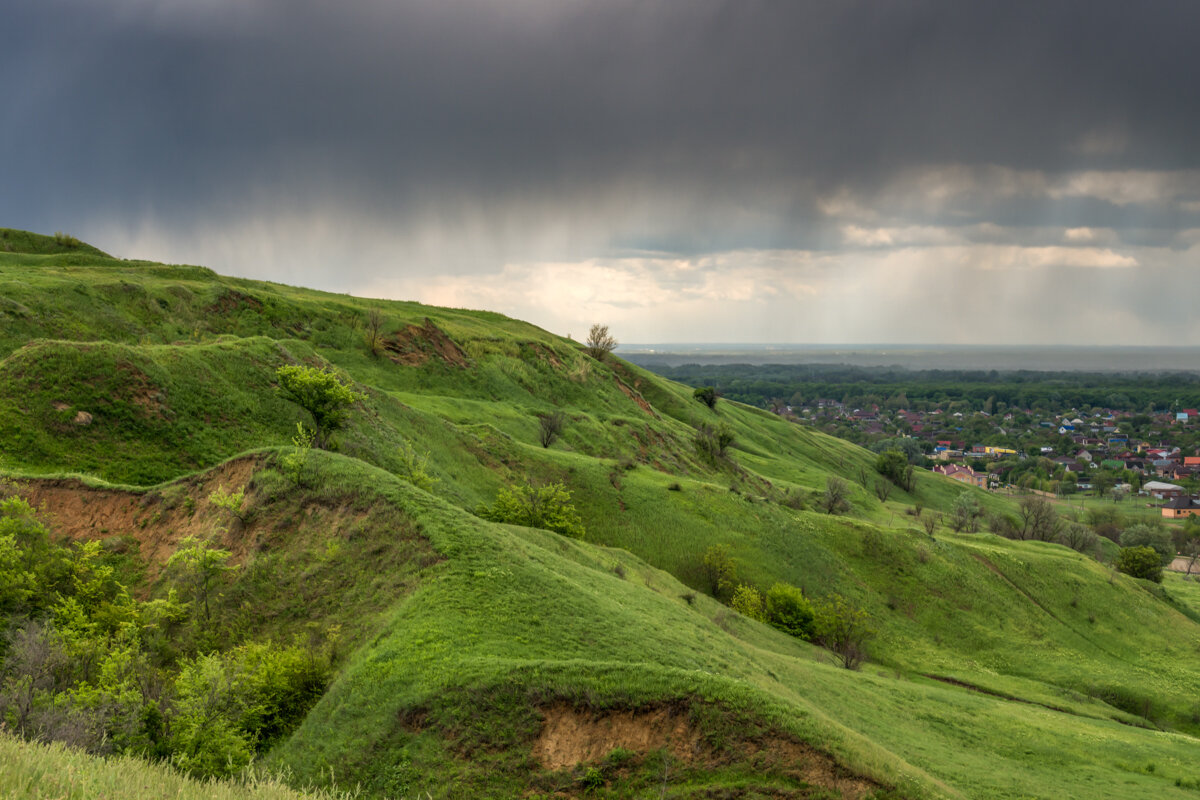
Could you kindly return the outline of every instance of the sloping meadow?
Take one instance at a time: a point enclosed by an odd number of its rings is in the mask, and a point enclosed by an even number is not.
[[[129,494],[128,530],[62,519],[72,536],[133,537],[147,559],[163,562],[206,513],[213,485],[245,489],[248,514],[222,527],[217,541],[235,555],[218,607],[242,637],[267,639],[343,630],[335,680],[304,722],[266,757],[301,783],[360,785],[371,796],[495,797],[551,795],[699,797],[1185,797],[1196,792],[1200,629],[1189,606],[1058,545],[1015,542],[924,523],[970,490],[985,509],[1005,509],[1010,502],[927,474],[879,500],[874,453],[725,400],[710,409],[684,388],[610,357],[597,361],[574,342],[499,315],[348,297],[217,276],[204,268],[125,262],[67,244],[13,236],[28,252],[0,253],[0,470],[29,478],[71,515],[64,493],[96,491],[96,479],[151,488],[100,487]],[[865,610],[875,634],[863,671],[840,670],[823,650],[742,616],[713,598],[704,558],[714,545],[728,545],[737,583],[765,590],[778,581],[802,588],[815,601],[838,593]],[[300,480],[282,464],[308,415],[277,392],[277,368],[296,363],[334,369],[362,395],[330,453],[313,452]],[[581,517],[586,541],[485,521],[475,514],[505,488],[562,483]],[[818,508],[829,480],[845,481],[849,510],[829,515]],[[563,414],[558,438],[542,446],[539,416]],[[150,598],[166,591],[152,566],[137,591]],[[704,432],[724,432],[733,443],[716,452]],[[63,472],[92,476],[75,484]]]

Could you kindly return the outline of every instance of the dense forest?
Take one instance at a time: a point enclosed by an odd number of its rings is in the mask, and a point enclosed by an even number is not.
[[[1007,408],[1057,412],[1073,408],[1103,408],[1116,411],[1151,412],[1158,410],[1176,410],[1200,405],[1200,375],[1191,372],[1151,373],[1108,373],[977,370],[912,370],[896,367],[871,367],[818,364],[788,365],[710,365],[690,364],[674,367],[646,362],[642,365],[658,374],[694,386],[713,385],[723,397],[763,408],[781,402],[797,407],[828,398],[856,408],[873,404],[894,408],[998,411]]]

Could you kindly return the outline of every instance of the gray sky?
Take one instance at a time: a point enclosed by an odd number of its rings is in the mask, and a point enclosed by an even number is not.
[[[117,255],[209,265],[221,272],[357,294],[497,310],[579,338],[592,321],[605,321],[622,341],[1200,344],[1196,271],[1200,261],[1200,2],[894,2],[542,0],[346,0],[0,0],[3,18],[0,225],[73,233]]]

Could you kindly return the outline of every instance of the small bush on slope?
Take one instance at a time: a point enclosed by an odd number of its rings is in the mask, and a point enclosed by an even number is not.
[[[344,426],[348,411],[356,403],[366,398],[362,394],[354,391],[331,371],[302,365],[284,365],[276,370],[280,393],[283,397],[294,402],[311,414],[315,425],[315,436],[314,445],[318,447],[330,447],[332,434]]]
[[[492,506],[480,509],[479,514],[484,518],[492,521],[543,529],[582,539],[585,533],[581,518],[571,502],[571,492],[561,483],[552,483],[541,487],[526,485],[502,488]]]
[[[814,611],[812,606],[799,588],[782,583],[775,583],[765,595],[766,617],[769,624],[791,635],[805,639],[811,639],[814,632]]]

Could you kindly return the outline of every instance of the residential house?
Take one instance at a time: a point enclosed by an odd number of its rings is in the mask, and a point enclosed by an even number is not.
[[[982,488],[988,488],[989,474],[981,472],[977,472],[968,466],[952,464],[944,466],[940,465],[934,466],[933,471],[964,483]]]
[[[1164,482],[1154,481],[1149,481],[1142,485],[1142,492],[1158,499],[1169,499],[1181,496],[1184,490],[1181,486]]]
[[[1192,466],[1185,466],[1176,464],[1172,466],[1162,469],[1162,477],[1168,478],[1172,480],[1182,480],[1195,477],[1200,471],[1200,467]]]
[[[1184,496],[1179,496],[1169,499],[1161,508],[1162,516],[1168,518],[1180,518],[1200,514],[1200,501],[1195,498]]]

